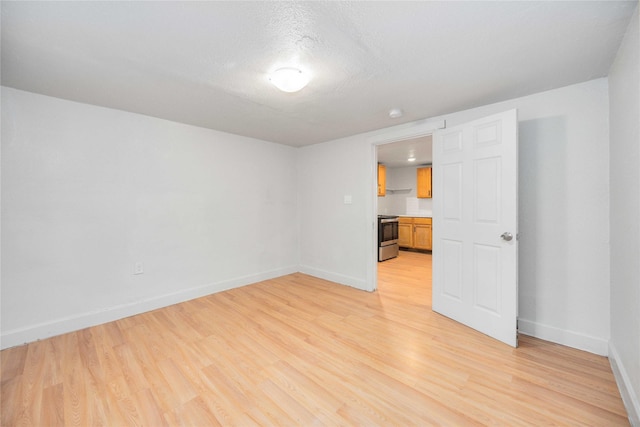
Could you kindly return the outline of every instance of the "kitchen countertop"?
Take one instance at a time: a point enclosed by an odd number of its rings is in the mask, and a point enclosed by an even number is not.
[[[425,218],[432,218],[432,214],[402,214],[400,215],[396,215],[399,217],[408,217]]]

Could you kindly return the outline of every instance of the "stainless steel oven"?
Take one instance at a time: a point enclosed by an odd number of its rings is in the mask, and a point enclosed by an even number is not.
[[[378,215],[378,262],[397,257],[399,252],[398,241],[398,217],[396,216]]]

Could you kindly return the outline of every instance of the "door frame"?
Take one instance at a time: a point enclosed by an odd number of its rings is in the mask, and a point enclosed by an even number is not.
[[[385,130],[367,139],[370,146],[372,160],[370,174],[370,188],[371,200],[370,207],[371,217],[370,242],[369,246],[371,251],[368,257],[367,278],[367,291],[374,292],[377,288],[378,241],[377,218],[378,207],[377,184],[377,150],[378,146],[401,141],[411,139],[432,135],[436,130],[446,128],[446,120],[434,120],[432,121],[420,121],[385,129]]]

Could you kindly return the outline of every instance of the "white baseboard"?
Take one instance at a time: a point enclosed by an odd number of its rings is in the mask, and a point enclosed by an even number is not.
[[[631,426],[636,427],[640,427],[640,401],[638,395],[639,390],[635,391],[624,365],[621,361],[618,353],[613,343],[609,342],[609,359],[616,382],[626,409]]]
[[[553,342],[559,344],[604,356],[608,356],[608,341],[603,339],[572,331],[562,329],[519,318],[518,321],[518,329],[520,333]]]
[[[21,328],[2,332],[0,336],[0,348],[4,349],[82,329],[164,307],[211,294],[297,272],[297,265],[254,274],[192,288],[173,293],[153,297],[131,303],[106,308],[102,310],[83,313]]]
[[[352,277],[331,272],[327,271],[304,265],[299,266],[299,272],[306,274],[329,281],[367,291],[367,285],[366,281]]]

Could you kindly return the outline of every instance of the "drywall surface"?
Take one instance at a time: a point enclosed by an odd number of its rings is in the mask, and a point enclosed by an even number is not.
[[[519,325],[522,332],[606,356],[609,336],[609,237],[607,224],[609,220],[608,187],[608,95],[606,78],[529,97],[522,103],[515,104],[520,113],[519,132],[520,143],[519,166],[519,227],[520,231],[519,264]]]
[[[640,262],[640,175],[640,66],[639,17],[637,7],[635,15],[630,24],[609,75],[610,122],[610,194],[611,214],[610,223],[611,245],[611,360],[632,425],[640,426]]]
[[[606,78],[596,80],[428,120],[444,120],[451,126],[513,108],[518,109],[520,150],[519,159],[519,318],[521,332],[606,355],[609,336],[609,233],[608,88]],[[316,270],[325,272],[339,282],[366,289],[374,289],[372,270],[376,266],[369,264],[375,239],[374,198],[375,193],[374,152],[371,141],[385,134],[394,133],[394,127],[299,149],[300,263],[310,272]],[[342,194],[352,194],[354,205],[342,205]],[[421,123],[398,126],[398,133]]]
[[[105,108],[85,105],[3,88],[2,171],[2,324],[3,346],[19,337],[42,337],[267,277],[298,270],[366,290],[375,289],[375,151],[371,139],[421,125],[422,121],[297,149]],[[606,78],[585,83],[436,118],[453,125],[512,108],[519,110],[520,156],[520,284],[520,329],[525,333],[606,355],[609,336],[609,205],[608,90]],[[144,262],[144,275],[133,275],[134,262]]]
[[[2,87],[2,347],[6,347],[122,317],[224,289],[297,271],[296,153],[294,148],[135,114],[53,98]],[[133,274],[136,261],[142,263],[143,274]]]
[[[376,224],[371,206],[374,195],[370,188],[373,184],[374,166],[372,155],[372,148],[363,143],[363,135],[352,138],[309,146],[298,150],[298,200],[300,236],[301,271],[322,278],[365,290],[373,289],[368,273],[374,266],[373,251]],[[350,203],[345,203],[345,196],[350,199]]]

